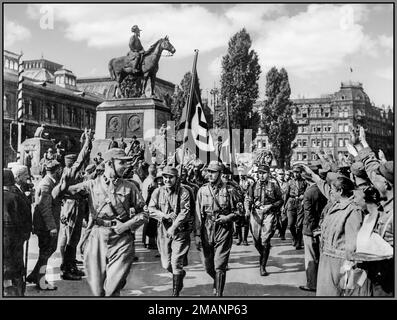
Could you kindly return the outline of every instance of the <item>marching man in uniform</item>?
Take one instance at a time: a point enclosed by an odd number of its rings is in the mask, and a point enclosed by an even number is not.
[[[73,194],[83,191],[87,192],[89,199],[90,215],[94,225],[91,231],[84,253],[84,261],[89,285],[94,295],[99,296],[119,296],[121,289],[125,286],[127,277],[132,266],[135,250],[132,231],[134,231],[147,220],[147,213],[142,211],[145,205],[143,198],[135,185],[121,178],[128,167],[131,157],[127,157],[124,150],[117,148],[106,150],[103,156],[105,167],[104,174],[93,180],[88,180],[72,186],[68,187],[68,181],[63,177],[61,183],[61,191]]]
[[[247,212],[251,212],[250,217],[250,223],[255,246],[260,255],[260,272],[261,276],[267,276],[266,266],[270,251],[270,241],[276,229],[276,215],[283,203],[281,191],[277,183],[272,179],[270,179],[270,168],[266,165],[260,165],[258,169],[259,178],[250,189],[246,197],[245,205]]]
[[[173,296],[178,296],[183,286],[183,279],[187,272],[183,269],[185,256],[187,255],[190,247],[190,234],[192,230],[192,221],[194,217],[192,213],[191,203],[191,193],[185,186],[181,185],[178,176],[178,169],[168,166],[163,169],[162,175],[164,180],[164,185],[154,190],[149,203],[149,208],[150,216],[158,220],[157,242],[159,251],[161,255],[161,261],[163,268],[167,270],[173,274]]]
[[[233,200],[234,196],[230,193],[230,189],[226,185],[222,183],[221,176],[224,166],[217,161],[211,161],[207,168],[209,183],[204,184],[198,191],[196,204],[195,235],[196,248],[203,253],[205,270],[214,280],[214,292],[216,296],[223,296],[223,292],[226,278],[226,271],[233,240],[233,222],[238,214],[234,213],[237,211],[236,205]]]

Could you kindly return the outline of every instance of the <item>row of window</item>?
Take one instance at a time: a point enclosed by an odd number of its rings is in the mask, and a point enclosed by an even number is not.
[[[10,60],[6,58],[4,62],[4,68],[9,69],[15,70],[18,71],[18,61]]]
[[[39,102],[35,100],[24,100],[24,115],[25,119],[30,119],[39,121],[44,120],[50,122],[60,123],[62,113],[63,111],[63,118],[64,124],[71,125],[76,127],[87,126],[93,128],[95,125],[95,113],[88,110],[84,110],[84,114],[76,107],[61,106],[47,103],[41,107]],[[8,95],[3,95],[3,111],[9,113],[16,109],[14,107],[13,109],[11,97]],[[39,115],[42,114],[42,117]]]
[[[307,117],[314,118],[318,118],[323,117],[328,118],[332,116],[332,112],[331,110],[313,109],[312,110],[306,109],[301,110],[297,108],[296,113],[296,117],[309,118]],[[350,115],[349,114],[347,109],[339,109],[337,115],[340,118],[346,118]],[[336,112],[335,115],[336,117]]]
[[[65,76],[56,76],[56,84],[58,85],[65,84],[73,86],[76,86],[76,80],[73,78]]]
[[[312,125],[311,128],[311,132],[315,133],[322,132],[332,132],[332,124],[328,123],[324,124],[320,124]],[[341,123],[343,124],[338,124],[338,132],[349,132],[349,124],[347,123]],[[298,126],[298,133],[307,133],[308,131],[308,126]]]
[[[297,152],[296,155],[296,159],[294,160],[303,161],[308,160],[308,153],[306,152]],[[310,159],[314,161],[319,159],[316,153],[312,152],[310,154]],[[340,155],[345,156],[349,155],[348,154],[348,152],[344,152],[340,151],[338,153],[338,160],[340,156]]]

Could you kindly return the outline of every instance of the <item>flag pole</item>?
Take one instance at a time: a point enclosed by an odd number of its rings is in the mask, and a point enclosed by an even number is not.
[[[185,117],[185,124],[183,140],[182,147],[182,156],[180,170],[179,174],[181,175],[184,161],[185,151],[185,143],[188,136],[188,121],[191,110],[191,103],[194,92],[194,88],[196,75],[196,69],[198,54],[199,50],[195,49],[194,51],[195,53],[192,70],[192,76],[191,80],[189,96],[188,96],[186,112]]]
[[[23,80],[24,82],[23,74],[24,70],[22,58],[23,54],[22,50],[18,59],[18,78],[17,101],[17,114],[18,132],[17,153],[17,157],[16,162],[23,163],[23,160],[21,159],[22,143],[22,126],[24,125],[23,120],[24,109],[23,94]]]
[[[229,138],[229,153],[230,165],[232,173],[233,173],[233,155],[232,157],[233,149],[233,144],[231,131],[229,113],[229,105],[227,97],[225,101],[226,105],[226,119],[228,132]]]

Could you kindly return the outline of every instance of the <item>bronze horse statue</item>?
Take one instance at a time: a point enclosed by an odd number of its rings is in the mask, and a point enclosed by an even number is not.
[[[158,64],[163,50],[169,51],[172,55],[177,51],[170,42],[167,35],[166,37],[159,40],[155,43],[143,54],[141,66],[141,72],[134,74],[129,70],[132,68],[126,68],[129,58],[128,56],[117,57],[110,60],[108,66],[111,79],[117,82],[113,95],[115,98],[117,90],[122,95],[120,88],[122,82],[127,76],[132,75],[135,80],[144,80],[140,88],[140,95],[144,97],[148,80],[150,79],[151,85],[151,96],[154,96],[156,74],[159,68]]]

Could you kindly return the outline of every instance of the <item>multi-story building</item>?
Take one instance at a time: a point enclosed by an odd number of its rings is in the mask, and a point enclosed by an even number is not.
[[[366,130],[367,141],[374,150],[382,149],[388,159],[392,159],[394,155],[394,114],[391,108],[379,108],[374,106],[365,92],[361,83],[348,81],[350,82],[342,82],[338,92],[317,98],[303,99],[293,99],[293,118],[298,126],[298,132],[294,141],[297,145],[293,152],[292,161],[306,161],[309,165],[317,160],[316,153],[320,150],[332,154],[337,161],[341,155],[347,155],[346,145],[350,138],[350,128],[361,124]],[[259,131],[255,141],[257,152],[272,149],[264,132]],[[261,104],[257,102],[256,106],[259,110]]]
[[[96,106],[103,101],[102,97],[80,91],[76,86],[76,78],[73,72],[64,68],[59,64],[43,59],[34,60],[24,61],[23,104],[24,102],[23,120],[25,124],[26,138],[31,138],[39,125],[43,124],[51,139],[58,141],[62,140],[73,152],[79,149],[79,139],[85,127],[95,129],[95,120]],[[10,131],[10,122],[16,121],[17,112],[18,55],[9,51],[4,51],[3,58],[3,151],[3,165],[16,160],[16,154],[9,145]]]
[[[388,158],[393,158],[394,154],[394,147],[393,143],[394,131],[394,114],[389,106],[387,110],[373,106],[361,83],[348,81],[350,82],[342,82],[339,92],[318,98],[308,99],[297,99],[293,100],[293,117],[298,125],[298,132],[295,140],[297,146],[294,150],[292,161],[307,161],[309,164],[317,159],[316,154],[320,149],[327,153],[331,153],[337,161],[341,155],[347,155],[348,153],[346,146],[350,139],[350,130],[358,125],[362,125],[367,131],[367,141],[374,150],[382,149]]]

